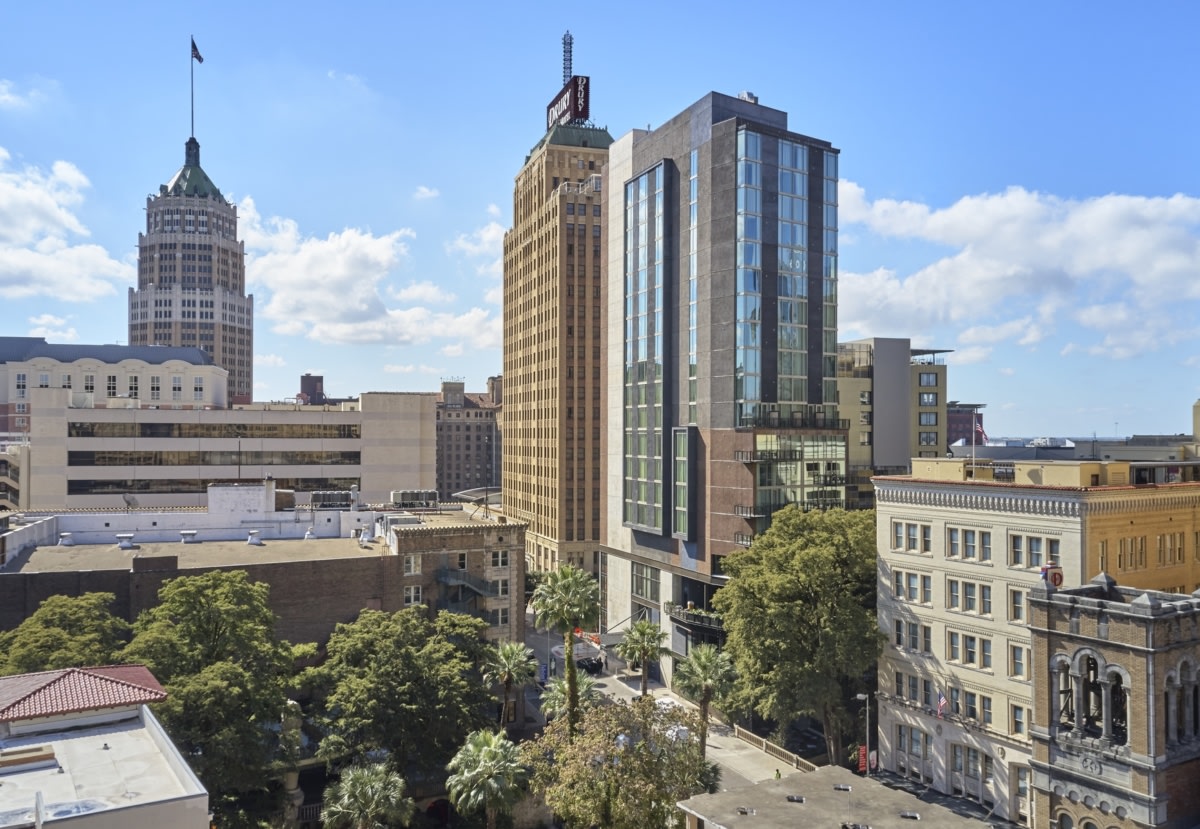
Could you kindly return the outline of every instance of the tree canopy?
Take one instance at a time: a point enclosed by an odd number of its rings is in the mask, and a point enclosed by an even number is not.
[[[564,660],[574,663],[574,629],[592,626],[599,615],[599,594],[597,582],[587,573],[572,565],[564,565],[548,574],[535,589],[531,605],[536,615],[536,623],[539,628],[557,630],[564,636]],[[579,709],[576,671],[564,671],[567,678],[568,701],[567,710],[568,735],[573,734],[579,719]]]
[[[521,642],[504,641],[491,648],[484,666],[484,681],[493,684],[499,684],[502,688],[503,697],[499,721],[502,725],[507,722],[509,709],[509,700],[513,689],[521,687],[533,681],[537,668],[537,661],[532,650]]]
[[[390,768],[406,776],[412,769],[429,774],[442,769],[471,731],[490,725],[491,696],[481,674],[489,648],[482,638],[487,623],[472,616],[442,612],[431,620],[425,607],[415,606],[392,613],[365,609],[354,623],[339,624],[328,643],[325,663],[307,672],[327,728],[318,753],[329,761],[360,761],[377,751],[386,751]]]
[[[738,677],[733,699],[736,706],[785,723],[803,715],[816,716],[823,723],[829,758],[842,757],[842,732],[853,723],[845,702],[865,688],[865,679],[880,654],[884,638],[877,625],[875,610],[876,575],[875,518],[874,511],[809,511],[789,507],[774,514],[770,529],[755,539],[750,548],[730,555],[723,564],[730,581],[714,596],[714,603],[722,613],[729,652],[733,654]]]
[[[601,826],[610,829],[640,829],[673,825],[679,814],[674,804],[704,790],[712,783],[712,771],[701,758],[696,733],[698,717],[679,706],[662,707],[651,697],[642,697],[629,704],[624,702],[592,708],[584,713],[573,741],[566,722],[558,720],[548,725],[541,738],[522,744],[522,754],[531,769],[531,785],[570,828]]]
[[[405,794],[406,780],[382,763],[363,766],[351,766],[342,770],[338,780],[329,784],[325,790],[321,814],[322,824],[333,829],[388,829],[394,825],[407,826],[416,811],[416,802]]]
[[[507,739],[503,732],[481,730],[472,733],[446,767],[452,773],[446,781],[451,800],[461,814],[484,812],[487,829],[496,829],[498,815],[509,813],[521,794],[527,774],[516,745]]]
[[[269,586],[251,581],[244,571],[212,571],[168,580],[159,591],[159,604],[143,612],[134,625],[134,638],[121,654],[124,661],[146,663],[168,691],[168,699],[157,707],[168,732],[208,790],[216,812],[235,811],[238,796],[268,789],[280,756],[279,728],[287,703],[286,692],[294,674],[294,659],[312,652],[312,646],[295,648],[275,637],[275,617],[268,604]]]
[[[658,624],[646,619],[641,619],[631,625],[615,648],[618,655],[627,662],[637,662],[641,669],[640,688],[642,696],[646,696],[648,692],[649,667],[651,662],[656,662],[662,657],[670,655],[670,651],[664,645],[668,635]]]
[[[74,597],[62,595],[51,596],[42,602],[38,609],[14,629],[0,634],[0,675],[25,673],[74,667],[91,667],[111,664],[125,643],[131,625],[109,611],[115,597],[113,593],[96,592]]]
[[[735,673],[732,659],[727,651],[723,651],[710,644],[699,644],[692,647],[686,659],[677,665],[673,678],[676,685],[680,691],[695,698],[699,707],[700,726],[699,741],[701,756],[706,757],[708,727],[711,705],[722,700],[732,692],[735,679]]]

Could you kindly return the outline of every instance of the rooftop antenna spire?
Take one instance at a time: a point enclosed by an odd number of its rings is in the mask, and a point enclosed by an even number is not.
[[[573,74],[573,37],[568,29],[562,38],[563,60],[563,85],[568,84]]]

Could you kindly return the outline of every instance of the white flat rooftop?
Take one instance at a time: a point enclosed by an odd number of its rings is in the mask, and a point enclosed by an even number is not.
[[[32,825],[36,796],[41,791],[47,821],[167,802],[194,800],[192,804],[178,803],[177,808],[190,810],[191,814],[174,825],[207,825],[207,796],[202,786],[178,757],[158,722],[148,715],[146,721],[133,713],[129,719],[81,728],[70,728],[72,720],[64,721],[64,730],[8,737],[0,742],[0,750],[39,746],[53,749],[55,764],[44,767],[0,773],[0,827]],[[125,824],[134,827],[142,823],[132,820]]]

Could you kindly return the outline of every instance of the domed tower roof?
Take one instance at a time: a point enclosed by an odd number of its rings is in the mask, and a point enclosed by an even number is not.
[[[218,200],[224,203],[228,203],[216,186],[200,166],[200,144],[195,138],[191,136],[185,144],[185,163],[168,183],[160,187],[160,195],[172,195],[193,196]]]

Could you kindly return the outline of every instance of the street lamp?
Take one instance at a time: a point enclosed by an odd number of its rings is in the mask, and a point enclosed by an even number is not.
[[[870,765],[870,738],[871,734],[870,713],[870,702],[871,694],[869,693],[860,693],[856,695],[856,699],[865,702],[866,721],[865,740],[865,748],[866,752],[865,759],[865,776],[869,777],[871,772]]]

